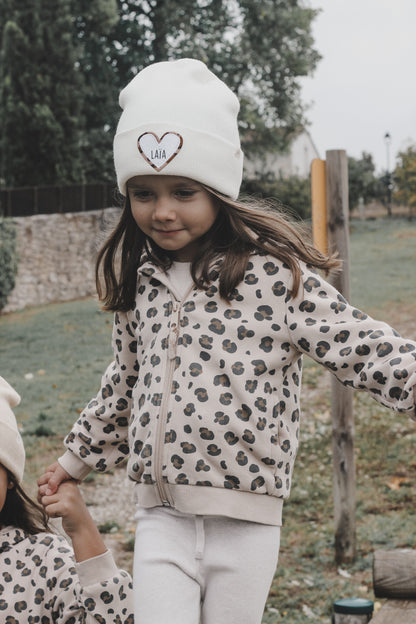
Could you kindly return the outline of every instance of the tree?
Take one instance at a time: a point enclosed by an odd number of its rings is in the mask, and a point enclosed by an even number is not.
[[[1,37],[0,86],[1,169],[0,176],[4,183],[10,186],[77,182],[83,174],[78,154],[79,132],[78,122],[81,106],[80,81],[75,67],[76,55],[71,36],[73,20],[66,0],[27,0],[22,3],[6,3],[7,13],[2,13],[6,18]]]
[[[26,0],[16,3],[0,0],[0,9],[5,20],[0,36],[0,179],[6,186],[32,186],[44,184],[60,184],[79,183],[94,175],[91,171],[97,172],[100,166],[97,150],[105,138],[104,119],[110,116],[108,102],[115,100],[114,89],[108,93],[114,82],[113,73],[103,50],[103,40],[99,41],[100,33],[105,32],[118,21],[116,0]],[[109,164],[111,160],[111,143],[100,154],[101,159],[110,149]],[[114,104],[110,115],[116,115]]]
[[[394,172],[393,177],[396,189],[394,195],[394,199],[399,203],[408,206],[411,216],[416,210],[416,145],[409,146],[405,151],[398,153],[398,164]]]
[[[371,154],[363,152],[360,160],[352,157],[348,157],[349,197],[350,210],[356,207],[361,197],[365,204],[374,199],[380,199],[381,188],[379,180],[375,175],[375,166],[373,162],[373,158]]]
[[[285,150],[290,139],[305,122],[298,78],[314,71],[320,56],[313,46],[311,24],[319,11],[303,7],[300,0],[184,0],[132,0],[128,1],[118,0],[120,20],[116,28],[110,35],[113,39],[113,51],[119,87],[123,87],[134,74],[150,63],[188,56],[202,60],[230,86],[241,101],[240,124],[243,148],[248,155],[257,154],[269,149]]]
[[[16,246],[16,228],[12,219],[7,219],[0,216],[0,310],[5,307],[8,297],[13,290],[15,285],[15,279],[18,267],[18,258]]]
[[[311,24],[318,11],[304,7],[301,2],[282,0],[239,0],[242,19],[240,30],[226,68],[230,85],[240,98],[242,104],[241,121],[243,146],[247,154],[263,153],[265,149],[274,149],[282,151],[288,146],[288,142],[304,123],[304,107],[300,98],[300,89],[298,78],[309,74],[314,70],[320,57],[313,47]]]
[[[82,114],[79,119],[81,135],[80,152],[83,170],[83,178],[90,183],[99,182],[110,182],[114,181],[112,149],[114,123],[119,113],[117,100],[118,96],[118,86],[115,80],[115,74],[107,35],[117,24],[119,20],[116,0],[73,0],[73,29],[74,43],[77,48],[77,66],[82,79]]]
[[[300,96],[299,78],[312,72],[320,58],[313,46],[311,24],[318,11],[303,7],[301,0],[119,0],[0,0],[0,8],[6,24],[0,34],[0,153],[0,176],[6,185],[114,181],[111,144],[120,111],[117,105],[117,94],[138,71],[151,63],[187,56],[202,60],[234,90],[241,102],[240,125],[243,148],[248,157],[269,150],[283,150],[304,122],[304,108]]]
[[[310,219],[311,215],[311,182],[310,178],[303,178],[296,175],[292,175],[284,178],[280,177],[276,178],[272,173],[267,173],[254,179],[248,179],[242,182],[242,193],[257,196],[266,200],[270,199],[278,201],[282,210],[286,211],[290,218]]]

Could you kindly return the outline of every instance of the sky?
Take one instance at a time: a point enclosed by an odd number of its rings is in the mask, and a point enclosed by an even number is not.
[[[302,100],[310,105],[306,115],[310,122],[309,131],[321,158],[325,158],[325,151],[332,149],[345,149],[348,155],[359,159],[363,151],[371,153],[378,173],[394,169],[398,152],[407,148],[409,144],[416,144],[416,0],[305,0],[305,6],[323,9],[313,23],[315,46],[323,57],[312,76],[302,79]],[[389,147],[384,139],[387,132],[391,137]]]

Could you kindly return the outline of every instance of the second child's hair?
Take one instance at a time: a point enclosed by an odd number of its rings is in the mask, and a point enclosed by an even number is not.
[[[309,241],[309,234],[300,222],[292,222],[281,208],[264,201],[252,198],[245,201],[232,200],[209,188],[203,186],[211,195],[219,208],[217,217],[210,230],[199,239],[198,253],[191,265],[191,274],[197,287],[207,290],[211,281],[210,274],[213,262],[222,257],[219,281],[219,295],[228,302],[243,277],[251,254],[255,252],[271,255],[287,265],[292,273],[293,281],[291,293],[294,297],[299,291],[301,276],[299,260],[326,273],[341,266],[335,255],[327,256],[318,251]],[[149,259],[162,269],[166,270],[172,265],[173,257],[157,245],[140,230],[133,218],[129,199],[127,195],[119,222],[99,252],[96,265],[96,281],[99,298],[104,303],[103,309],[109,311],[127,311],[133,308],[136,292],[137,270],[143,259]]]
[[[43,508],[29,497],[23,489],[17,482],[13,474],[7,469],[8,481],[13,483],[13,487],[7,490],[5,502],[3,507],[0,512],[0,527],[12,526],[32,535],[43,532],[53,532],[48,524],[48,517]]]

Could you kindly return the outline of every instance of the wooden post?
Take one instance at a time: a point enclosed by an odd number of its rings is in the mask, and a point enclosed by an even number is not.
[[[331,382],[332,440],[334,480],[335,558],[338,564],[350,562],[355,558],[356,540],[355,510],[356,506],[355,489],[354,427],[352,390],[342,385],[333,375]],[[348,173],[347,153],[343,150],[326,151],[326,190],[328,241],[328,247],[331,252],[337,250],[343,263],[343,269],[332,278],[331,282],[347,300],[350,295],[349,240]]]
[[[313,246],[326,255],[328,250],[327,227],[326,196],[325,169],[325,161],[320,159],[313,159],[311,166],[311,188],[312,210],[312,226]]]

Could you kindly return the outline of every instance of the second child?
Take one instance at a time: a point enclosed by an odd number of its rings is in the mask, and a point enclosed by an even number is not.
[[[133,624],[132,582],[129,573],[118,569],[97,528],[74,481],[67,481],[61,484],[55,493],[42,499],[45,510],[28,496],[22,486],[25,461],[25,451],[12,408],[19,403],[20,397],[5,379],[0,376],[0,567],[1,571],[0,594],[0,621],[12,624]],[[72,548],[65,537],[55,533],[49,526],[48,516],[62,518],[63,527],[72,542]]]

